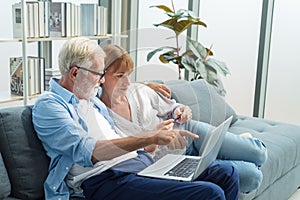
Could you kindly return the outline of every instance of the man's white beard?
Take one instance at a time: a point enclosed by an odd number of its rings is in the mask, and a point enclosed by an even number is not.
[[[87,99],[87,100],[91,98],[92,97],[96,96],[100,84],[98,83],[96,83],[96,84],[92,82],[86,77],[85,77],[81,79],[83,80],[75,80],[73,88],[73,92],[78,98],[83,99]]]

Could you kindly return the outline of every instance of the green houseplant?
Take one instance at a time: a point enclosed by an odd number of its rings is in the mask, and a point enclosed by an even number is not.
[[[175,46],[166,46],[160,47],[148,53],[147,57],[147,61],[150,61],[153,56],[158,53],[162,53],[159,56],[159,60],[163,63],[174,63],[178,67],[178,71],[179,79],[181,79],[181,69],[186,69],[194,74],[192,80],[203,78],[210,84],[214,86],[220,94],[224,96],[226,92],[220,79],[219,78],[218,73],[225,76],[229,74],[229,70],[224,62],[219,61],[213,58],[213,53],[210,48],[206,48],[199,42],[191,39],[187,39],[187,46],[186,51],[183,52],[179,45],[179,35],[189,28],[193,25],[201,26],[206,27],[206,24],[200,20],[200,18],[193,16],[193,13],[189,10],[185,9],[175,10],[173,0],[171,0],[172,5],[172,9],[164,5],[160,5],[152,6],[150,7],[155,7],[164,11],[168,18],[168,19],[158,24],[154,24],[156,27],[161,26],[169,29],[173,31],[176,42]]]

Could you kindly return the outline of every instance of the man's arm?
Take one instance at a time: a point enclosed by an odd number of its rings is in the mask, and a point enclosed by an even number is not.
[[[161,94],[167,98],[170,99],[171,97],[171,92],[170,88],[169,88],[164,84],[149,82],[144,82],[143,84],[147,85],[149,87],[155,91]]]
[[[92,166],[91,158],[92,156],[92,152],[96,144],[96,140],[88,136],[85,130],[82,129],[80,125],[76,125],[75,121],[72,117],[72,115],[77,114],[71,112],[67,103],[58,99],[62,99],[61,97],[53,93],[46,93],[38,98],[33,108],[32,114],[32,118],[33,124],[39,138],[42,142],[44,147],[48,154],[54,154],[61,155],[65,157],[69,157],[73,162],[85,166]]]
[[[180,149],[184,148],[186,144],[185,136],[191,137],[193,139],[198,139],[198,136],[188,131],[182,130],[159,130],[157,131],[150,131],[139,134],[134,136],[130,136],[125,138],[121,138],[109,140],[102,140],[96,142],[96,146],[93,151],[93,157],[92,161],[95,162],[100,161],[109,160],[135,150],[143,148],[152,144],[159,145],[167,145],[171,143],[174,145],[174,139],[176,142],[175,148]]]

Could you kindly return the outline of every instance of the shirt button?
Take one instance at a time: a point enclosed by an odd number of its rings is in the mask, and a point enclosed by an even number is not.
[[[66,170],[69,170],[69,167],[66,167]]]
[[[54,189],[52,190],[56,190],[56,187],[55,186],[51,187]]]

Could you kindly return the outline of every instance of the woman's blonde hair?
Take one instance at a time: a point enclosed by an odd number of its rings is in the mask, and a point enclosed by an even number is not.
[[[125,72],[132,71],[134,66],[134,63],[132,59],[126,50],[119,46],[111,44],[106,45],[102,46],[102,48],[106,54],[105,63],[105,69],[106,71],[109,70],[113,73],[118,72],[116,71],[121,71]]]

